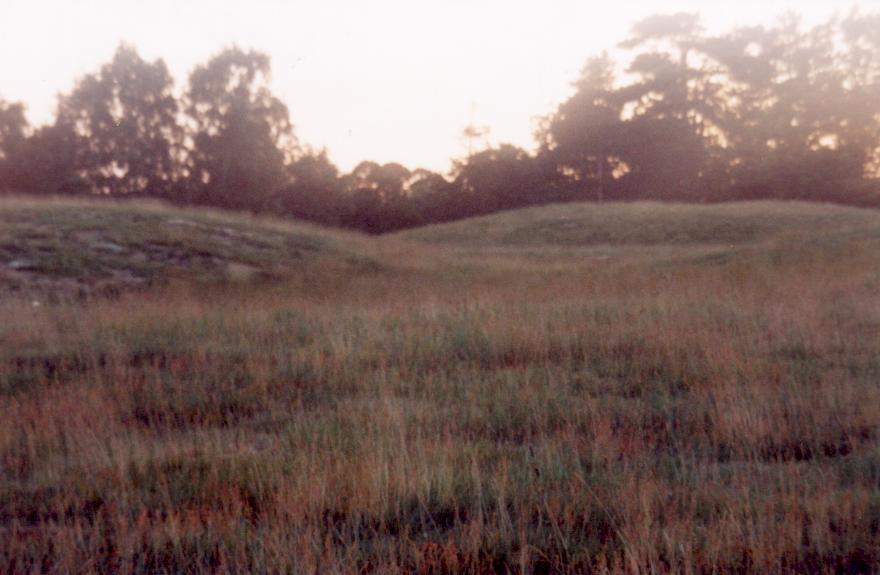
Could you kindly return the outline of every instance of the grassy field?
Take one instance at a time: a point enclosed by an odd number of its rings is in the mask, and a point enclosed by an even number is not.
[[[138,204],[38,203],[12,199],[0,204],[0,478],[0,573],[743,573],[880,573],[880,212],[805,204],[761,203],[702,207],[652,204],[548,206],[371,239],[296,225]]]

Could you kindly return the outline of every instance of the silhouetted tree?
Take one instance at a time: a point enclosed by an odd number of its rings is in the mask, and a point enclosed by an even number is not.
[[[55,124],[39,128],[25,142],[17,168],[23,190],[30,194],[43,195],[82,195],[91,193],[93,188],[90,182],[83,177],[80,167],[80,157],[78,151],[81,141],[69,128]]]
[[[466,214],[464,202],[460,188],[440,174],[424,169],[415,169],[405,184],[405,189],[412,206],[412,210],[418,217],[416,224],[450,221],[462,217]]]
[[[454,170],[455,182],[465,199],[466,213],[472,215],[526,206],[546,202],[546,188],[548,184],[541,171],[537,169],[536,160],[524,150],[508,144],[504,144],[496,148],[491,148],[475,154],[463,161],[457,162]]]
[[[186,96],[187,111],[193,122],[191,136],[191,158],[188,166],[193,184],[192,200],[230,208],[264,210],[288,180],[288,166],[293,161],[297,146],[287,107],[269,91],[270,61],[266,55],[233,47],[212,58],[208,63],[197,68],[191,75]]]
[[[852,144],[864,150],[867,161],[865,167],[865,176],[876,183],[880,176],[880,13],[862,14],[854,10],[841,24],[842,35],[847,46],[846,57],[846,78],[844,82],[849,88],[849,96],[844,104],[853,118],[847,120],[847,125],[857,128],[861,132],[858,139],[851,138]],[[875,184],[874,191],[880,192]]]
[[[0,192],[26,193],[36,195],[50,195],[84,193],[88,191],[86,182],[77,175],[76,148],[76,139],[71,131],[54,125],[33,130],[27,123],[23,104],[0,102]]]
[[[680,13],[649,17],[634,25],[630,38],[620,45],[635,52],[627,72],[638,79],[620,90],[623,100],[625,125],[622,139],[627,145],[620,153],[629,168],[626,180],[628,196],[699,201],[709,199],[721,159],[717,113],[719,108],[721,86],[714,80],[712,66],[702,55],[703,32],[698,15]]]
[[[82,77],[70,95],[61,97],[56,124],[58,132],[68,132],[61,138],[74,144],[77,176],[91,193],[107,195],[147,195],[166,198],[174,178],[181,132],[178,122],[178,104],[173,93],[173,81],[163,61],[145,62],[132,47],[123,45],[118,48],[112,61],[95,73]]]
[[[797,18],[789,16],[773,29],[758,27],[743,29],[706,41],[706,52],[721,65],[727,84],[723,124],[734,197],[750,198],[771,196],[807,199],[839,200],[848,196],[855,201],[854,193],[864,175],[867,162],[878,139],[877,99],[869,95],[870,89],[859,81],[868,62],[862,61],[853,67],[854,47],[842,53],[838,49],[840,26],[836,20],[803,31]]]
[[[538,136],[543,148],[542,154],[556,164],[560,184],[569,190],[564,199],[613,199],[619,195],[615,180],[625,172],[622,158],[621,124],[622,100],[615,90],[614,63],[606,53],[599,57],[589,60],[578,81],[574,84],[575,94],[560,106],[555,114],[549,118]]]
[[[0,100],[0,192],[25,191],[26,183],[23,179],[21,165],[28,128],[28,123],[24,113],[24,106],[20,103],[10,103]]]
[[[751,27],[712,37],[705,36],[695,15],[682,14],[650,17],[635,25],[630,38],[620,46],[633,52],[627,72],[634,79],[626,85],[615,85],[611,62],[599,58],[590,62],[570,99],[547,120],[541,134],[542,156],[552,157],[571,186],[586,192],[587,197],[651,198],[699,201],[738,198],[781,197],[859,202],[873,201],[865,193],[865,179],[880,168],[880,109],[877,16],[867,17],[854,13],[843,21],[833,20],[804,32],[795,17],[786,17],[776,28]]]
[[[400,164],[392,163],[381,165],[375,162],[365,161],[354,168],[351,173],[342,178],[342,186],[347,198],[348,208],[341,218],[345,225],[371,233],[381,233],[413,225],[419,219],[406,193],[405,185],[410,176],[409,170]]]
[[[330,162],[325,151],[318,153],[307,153],[298,158],[288,168],[290,182],[278,191],[273,200],[272,210],[287,215],[328,225],[340,225],[343,212],[346,206],[337,167]]]

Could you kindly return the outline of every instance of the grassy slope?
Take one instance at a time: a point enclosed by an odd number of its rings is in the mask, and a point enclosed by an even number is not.
[[[287,276],[315,266],[315,262],[356,264],[361,258],[352,252],[352,237],[306,225],[285,223],[201,210],[179,210],[156,203],[125,203],[61,201],[45,202],[3,198],[0,202],[0,291],[47,292],[62,296],[114,293],[121,289],[167,283],[171,279],[187,279],[207,283]]]
[[[510,213],[377,239],[332,235],[342,253],[369,254],[373,267],[310,265],[275,281],[191,289],[181,285],[36,308],[0,299],[0,429],[0,572],[280,572],[317,573],[848,572],[880,572],[880,219],[877,214],[824,206],[769,204],[696,207],[639,205],[624,206],[558,206]],[[582,257],[597,246],[608,249],[607,258]],[[710,232],[722,221],[723,245]],[[555,230],[556,221],[583,222]]]
[[[807,233],[815,235],[831,232],[836,233],[877,225],[880,212],[830,205],[790,202],[756,202],[713,205],[696,205],[641,202],[629,204],[618,203],[604,204],[559,204],[512,211],[403,232],[398,236],[425,244],[458,246],[470,248],[500,247],[557,246],[572,248],[597,246],[716,245],[728,246],[748,244],[786,235]]]

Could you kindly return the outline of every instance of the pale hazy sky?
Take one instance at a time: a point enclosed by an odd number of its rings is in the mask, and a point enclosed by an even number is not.
[[[76,78],[108,62],[120,41],[132,43],[146,59],[164,58],[181,89],[191,69],[231,43],[264,51],[273,58],[273,91],[288,104],[300,141],[315,147],[327,147],[330,158],[346,171],[361,160],[392,161],[444,171],[467,150],[460,133],[473,114],[476,123],[491,127],[490,142],[511,142],[531,149],[535,118],[550,112],[570,94],[570,87],[587,58],[622,41],[632,22],[650,14],[681,11],[700,12],[709,30],[722,30],[741,24],[771,23],[779,14],[794,9],[810,24],[838,12],[847,13],[854,5],[853,1],[815,0],[662,1],[655,0],[311,0],[0,0],[0,98],[27,103],[30,120],[37,125],[52,120],[57,93],[69,92]],[[862,0],[857,3],[865,12],[880,9],[880,0]]]

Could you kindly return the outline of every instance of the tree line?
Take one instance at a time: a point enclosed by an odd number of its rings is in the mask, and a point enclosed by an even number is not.
[[[23,104],[0,101],[0,193],[157,198],[173,202],[276,214],[376,233],[549,202],[655,200],[702,202],[771,198],[825,201],[870,206],[880,206],[880,14],[852,13],[806,29],[793,14],[770,26],[742,27],[722,34],[708,35],[695,14],[655,15],[636,24],[619,48],[621,63],[606,54],[589,59],[569,98],[541,120],[533,153],[508,144],[483,149],[454,162],[452,171],[446,175],[393,163],[363,162],[343,175],[325,154],[298,142],[287,106],[269,91],[270,61],[266,55],[232,46],[194,69],[180,93],[163,60],[145,61],[132,46],[121,45],[110,62],[78,80],[71,93],[60,96],[54,123],[38,127],[28,125]]]

